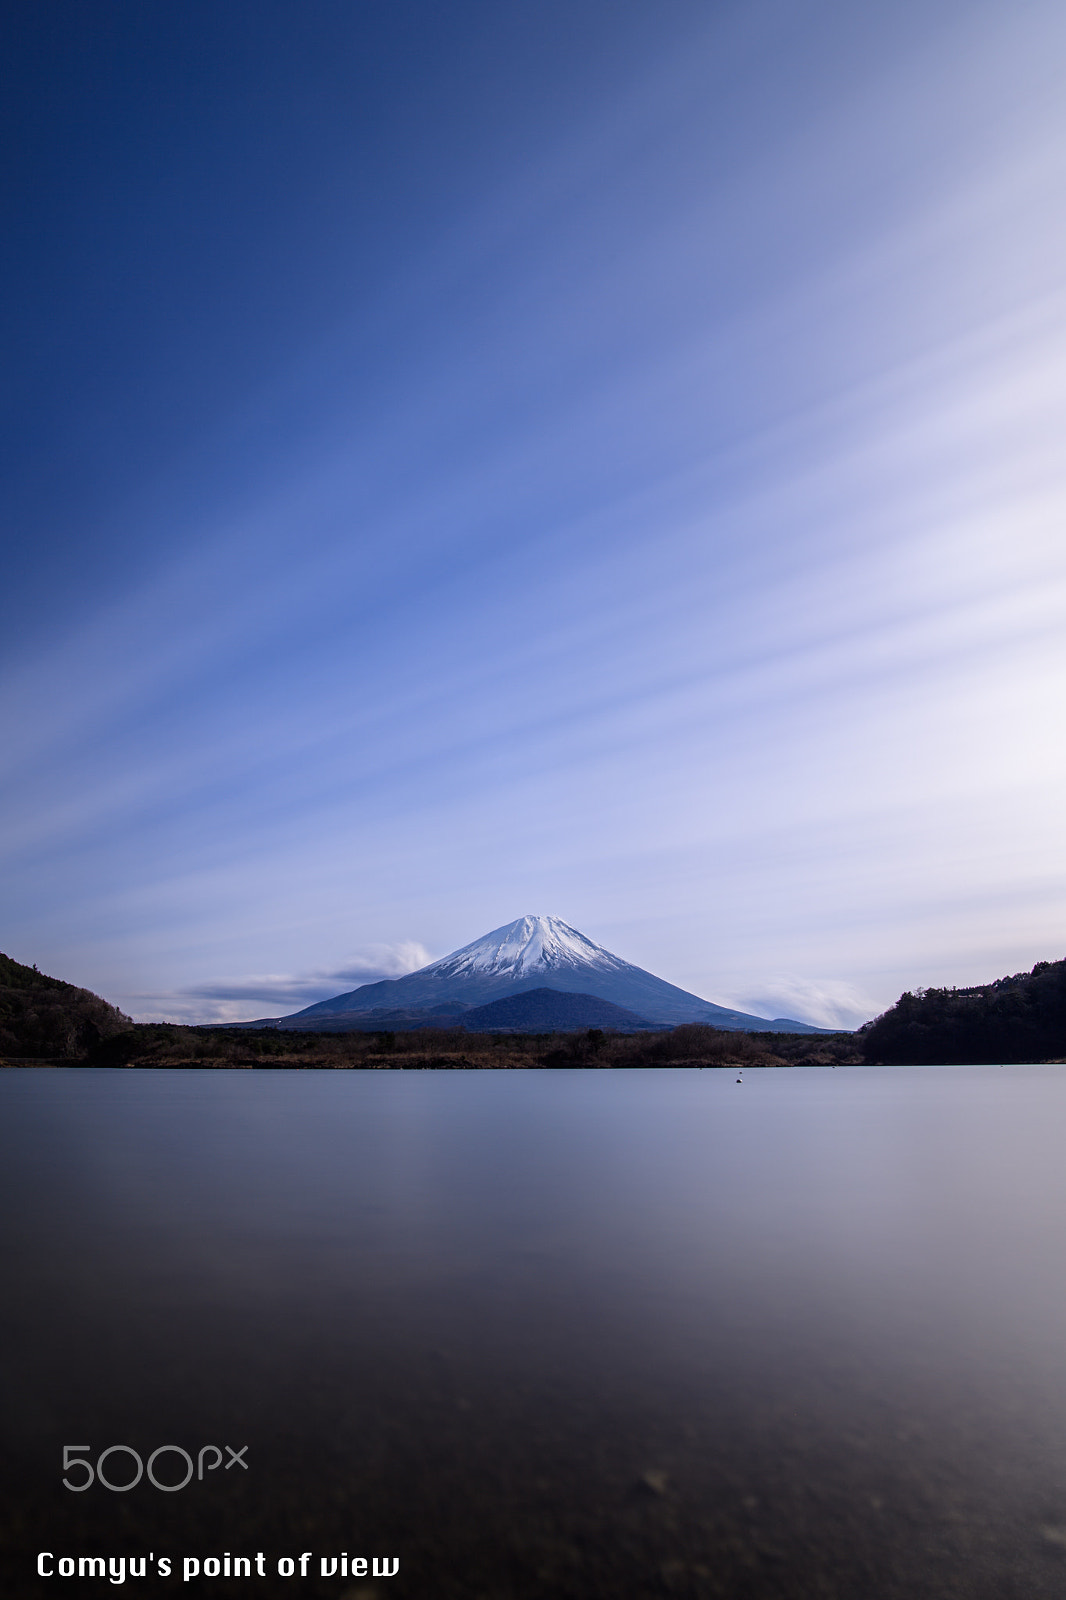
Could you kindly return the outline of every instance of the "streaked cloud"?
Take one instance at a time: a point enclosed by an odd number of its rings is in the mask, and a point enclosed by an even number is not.
[[[380,209],[336,206],[293,263],[312,285],[347,262],[358,285],[313,329],[293,295],[266,373],[219,397],[200,389],[213,434],[170,455],[162,433],[90,528],[77,495],[65,512],[79,540],[139,553],[66,607],[34,604],[64,564],[41,565],[21,598],[26,630],[5,640],[6,760],[0,851],[11,953],[98,988],[140,1016],[153,996],[186,1016],[280,1011],[404,969],[406,941],[446,952],[533,905],[557,913],[622,955],[708,998],[830,1023],[872,1015],[915,982],[977,981],[1055,954],[1066,937],[1065,756],[1055,733],[1066,683],[1066,479],[1061,444],[1066,395],[1066,233],[1059,199],[1066,166],[1066,21],[1044,1],[1009,13],[989,5],[856,10],[839,4],[679,10],[648,45],[639,9],[618,16],[633,37],[596,93],[536,88],[515,82],[523,111],[496,166],[457,156],[454,205],[412,188],[410,152],[382,142]],[[352,128],[328,177],[340,197],[366,130]],[[267,274],[288,224],[284,207],[256,261]]]

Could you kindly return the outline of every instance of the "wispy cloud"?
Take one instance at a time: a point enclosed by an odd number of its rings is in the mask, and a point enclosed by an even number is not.
[[[772,975],[763,986],[743,993],[732,993],[725,1002],[739,1009],[772,1018],[784,1017],[826,1028],[854,1029],[884,1008],[853,984],[831,979],[809,979]]]
[[[284,1014],[369,983],[400,977],[427,964],[433,957],[416,940],[363,946],[348,964],[333,970],[291,974],[256,974],[186,986],[170,994],[160,993],[130,997],[137,1020],[162,1019],[185,1023],[230,1022]]]

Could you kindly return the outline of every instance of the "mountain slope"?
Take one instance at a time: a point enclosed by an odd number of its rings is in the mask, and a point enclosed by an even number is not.
[[[373,983],[309,1007],[282,1020],[305,1027],[382,1008],[429,1008],[451,1001],[476,1006],[544,986],[559,991],[596,996],[660,1024],[699,1022],[740,1031],[824,1032],[787,1019],[770,1020],[715,1005],[623,960],[555,917],[525,916],[402,978]]]

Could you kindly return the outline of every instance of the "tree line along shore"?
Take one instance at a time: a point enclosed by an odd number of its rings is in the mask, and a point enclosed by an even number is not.
[[[100,997],[0,955],[0,1065],[162,1068],[363,1069],[370,1070],[667,1067],[757,1067],[1049,1062],[1066,1060],[1066,961],[1038,962],[1031,971],[967,989],[922,989],[904,994],[892,1008],[854,1032],[821,1035],[732,1032],[694,1023],[654,1033],[615,1033],[595,1028],[565,1033],[470,1033],[459,1027],[398,1031],[306,1032],[136,1023]]]

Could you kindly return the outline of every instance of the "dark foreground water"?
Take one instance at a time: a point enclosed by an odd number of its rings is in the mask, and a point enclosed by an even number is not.
[[[684,1596],[1039,1600],[1066,1592],[1066,1067],[761,1071],[692,1071],[473,1073],[10,1071],[0,1075],[6,1460],[2,1495],[8,1596],[79,1594],[417,1596],[426,1600]],[[119,1486],[161,1445],[179,1445],[204,1472],[180,1491],[62,1487],[64,1445],[101,1468]],[[64,1577],[58,1564],[92,1556],[146,1562],[145,1578]],[[187,1471],[176,1449],[155,1458],[154,1475],[172,1485]],[[392,1578],[343,1567],[358,1557],[400,1560]],[[251,1559],[253,1576],[224,1577],[226,1555]]]

